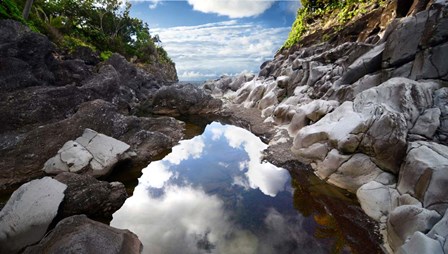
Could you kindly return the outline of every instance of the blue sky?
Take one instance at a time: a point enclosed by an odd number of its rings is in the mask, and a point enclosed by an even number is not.
[[[291,26],[295,19],[295,13],[300,4],[298,0],[279,1],[273,0],[187,0],[183,1],[163,0],[131,0],[132,6],[131,15],[141,19],[149,25],[151,34],[158,34],[165,49],[176,64],[180,81],[197,81],[216,78],[222,75],[234,75],[246,71],[255,73],[259,71],[259,67],[264,61],[271,59],[286,39],[290,30]]]

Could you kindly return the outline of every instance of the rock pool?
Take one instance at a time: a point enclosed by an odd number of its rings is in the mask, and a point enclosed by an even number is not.
[[[262,151],[267,147],[260,139],[244,129],[230,125],[225,125],[215,122],[206,127],[204,133],[189,140],[182,140],[164,159],[151,163],[145,168],[132,197],[128,198],[123,207],[114,214],[111,226],[130,230],[138,235],[144,246],[144,253],[300,253],[311,253],[352,252],[350,237],[332,213],[332,209],[320,201],[327,197],[337,203],[341,202],[349,206],[355,202],[334,188],[322,183],[317,178],[300,176],[301,180],[292,181],[288,171],[261,160]],[[362,240],[355,240],[358,245]]]

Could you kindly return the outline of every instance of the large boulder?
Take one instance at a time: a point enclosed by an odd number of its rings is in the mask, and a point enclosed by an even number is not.
[[[55,78],[49,67],[54,60],[52,53],[55,51],[55,45],[48,40],[44,35],[33,32],[27,27],[17,21],[7,20],[0,20],[0,34],[3,34],[0,38],[0,59],[5,59],[1,61],[0,75],[2,73],[2,79],[0,79],[0,86],[3,91],[9,91],[34,86],[49,85],[54,84]]]
[[[131,155],[128,151],[130,147],[128,144],[90,129],[85,129],[83,135],[75,140],[66,142],[56,155],[48,160],[42,169],[49,174],[57,174],[63,172],[86,173],[96,177],[108,175],[115,165],[122,160],[129,159]]]
[[[89,219],[84,215],[77,215],[65,219],[59,222],[49,235],[48,235],[37,245],[28,248],[22,253],[31,254],[70,253],[85,253],[108,254],[138,254],[142,252],[143,246],[137,236],[128,230],[120,230],[98,222]]]
[[[203,115],[216,113],[220,109],[222,102],[205,93],[203,90],[191,84],[184,85],[178,84],[179,85],[166,86],[161,88],[156,92],[155,92],[151,107],[151,111],[156,114],[173,115],[173,116],[184,115]]]
[[[386,46],[383,55],[383,59],[384,63],[387,67],[400,65],[410,61],[414,59],[417,52],[420,41],[425,29],[426,22],[428,18],[428,12],[419,12],[416,16],[412,16],[406,17],[398,21],[399,23],[389,36],[387,40]]]
[[[408,143],[409,145],[406,158],[400,170],[398,185],[398,189],[402,194],[407,193],[415,197],[422,202],[424,207],[428,209],[436,210],[440,213],[443,213],[448,207],[448,198],[446,194],[448,191],[448,147],[432,142],[420,141]]]
[[[446,253],[443,249],[439,241],[436,240],[427,236],[421,232],[417,230],[407,242],[398,249],[397,253],[400,254],[418,254],[425,253],[438,254],[442,254]]]
[[[48,177],[41,179],[32,181],[23,185],[13,193],[6,205],[0,212],[0,253],[16,253],[24,248],[41,240],[58,212],[59,207],[64,197],[64,192],[68,186]]]
[[[377,221],[380,221],[381,217],[388,216],[391,211],[398,206],[398,200],[399,194],[396,189],[390,186],[384,185],[376,181],[372,181],[366,184],[365,184],[358,189],[356,193],[358,199],[362,208],[366,214]]]
[[[426,233],[441,219],[441,215],[435,211],[422,208],[411,205],[404,205],[396,208],[389,215],[387,223],[388,241],[391,247],[396,250],[399,246],[403,245],[407,238],[412,236],[415,232],[420,231],[418,232]]]
[[[110,183],[103,181],[99,181],[92,177],[87,175],[81,175],[70,173],[62,173],[53,178],[56,180],[66,185],[67,185],[63,202],[60,207],[58,214],[59,218],[64,218],[79,214],[84,214],[93,219],[112,219],[112,214],[122,206],[127,197],[125,186],[119,182],[114,182]]]

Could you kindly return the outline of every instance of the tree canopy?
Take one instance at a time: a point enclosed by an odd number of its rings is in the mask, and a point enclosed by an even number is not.
[[[61,47],[69,51],[74,49],[79,46],[86,46],[102,53],[101,55],[106,58],[113,52],[120,53],[129,59],[133,58],[140,62],[149,63],[157,60],[172,63],[163,48],[159,46],[160,40],[157,35],[153,36],[149,33],[149,28],[147,24],[140,20],[130,16],[130,11],[131,5],[128,1],[124,6],[119,0],[35,0],[29,15],[29,20],[26,21],[16,15],[11,15],[12,12],[17,12],[17,10],[23,10],[26,4],[27,0],[4,0],[0,2],[0,18],[11,18],[19,20],[29,25],[36,30],[47,35],[50,39]]]

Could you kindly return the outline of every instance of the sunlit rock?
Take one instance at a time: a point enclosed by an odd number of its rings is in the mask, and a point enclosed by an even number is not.
[[[388,237],[389,243],[393,249],[396,249],[404,243],[407,238],[411,236],[417,231],[424,233],[426,233],[441,219],[441,215],[435,211],[422,208],[410,205],[404,205],[396,208],[391,212],[388,218],[387,227]]]
[[[328,178],[328,182],[337,186],[341,188],[346,189],[354,193],[356,192],[358,188],[367,183],[374,180],[384,172],[374,164],[369,157],[363,154],[354,154],[350,159],[345,162],[332,174]]]
[[[64,192],[68,186],[48,177],[32,181],[23,185],[13,193],[6,205],[0,212],[0,253],[16,253],[26,247],[39,241],[45,234],[50,224],[56,216],[60,205],[64,197]]]
[[[384,185],[376,181],[372,181],[366,184],[365,184],[358,189],[356,193],[358,199],[360,203],[362,208],[365,212],[369,216],[379,222],[382,216],[387,216],[398,204],[398,198],[399,194],[396,189],[389,186]]]
[[[69,141],[59,150],[57,155],[47,161],[44,166],[43,170],[49,174],[57,174],[62,172],[85,173],[95,176],[107,175],[112,170],[114,165],[121,160],[129,158],[131,154],[128,151],[130,146],[125,143],[108,136],[96,132],[90,129],[85,129],[83,135],[74,141]]]

